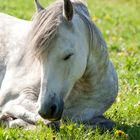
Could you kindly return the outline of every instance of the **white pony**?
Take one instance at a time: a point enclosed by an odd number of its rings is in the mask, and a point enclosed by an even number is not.
[[[35,0],[37,11],[34,16],[32,21],[26,21],[4,14],[0,13],[0,109],[1,121],[5,122],[9,127],[18,126],[30,126],[35,125],[38,120],[42,119],[45,124],[47,119],[50,122],[69,119],[76,123],[80,122],[92,127],[103,126],[109,129],[113,127],[114,123],[104,117],[103,114],[113,103],[118,93],[118,83],[116,73],[108,55],[106,44],[99,30],[91,20],[87,9],[83,2],[76,0],[69,0],[59,1],[54,3],[45,9],[40,4],[37,0]]]

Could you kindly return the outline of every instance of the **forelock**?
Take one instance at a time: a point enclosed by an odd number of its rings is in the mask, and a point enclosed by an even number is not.
[[[36,56],[40,56],[48,47],[50,43],[55,36],[57,32],[57,30],[62,20],[63,4],[62,2],[57,2],[43,10],[38,13],[35,14],[33,18],[32,25],[28,38],[28,44],[27,44],[29,48],[27,48],[31,51],[32,55]]]

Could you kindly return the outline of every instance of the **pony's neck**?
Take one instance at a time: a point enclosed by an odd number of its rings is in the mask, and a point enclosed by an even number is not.
[[[87,67],[87,68],[83,76],[76,82],[74,87],[73,90],[74,91],[76,91],[82,93],[89,93],[93,92],[96,88],[99,83],[100,85],[100,83],[105,75],[106,75],[108,69],[108,65],[109,61],[107,61],[105,65],[101,67],[102,66],[95,66],[94,68],[94,65],[92,66]]]
[[[87,66],[85,72],[81,78],[77,81],[74,87],[74,91],[75,90],[83,92],[92,92],[100,82],[106,74],[108,70],[109,60],[108,56],[106,43],[102,37],[101,35],[97,36],[94,35],[94,38],[92,46],[90,46],[89,54],[88,59]],[[98,38],[99,37],[101,38]]]

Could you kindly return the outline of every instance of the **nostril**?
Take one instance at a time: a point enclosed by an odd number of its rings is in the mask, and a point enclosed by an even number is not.
[[[52,117],[55,113],[57,108],[56,104],[53,104],[50,108],[50,114]]]

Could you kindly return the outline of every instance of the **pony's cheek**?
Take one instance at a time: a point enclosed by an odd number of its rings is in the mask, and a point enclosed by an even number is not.
[[[73,82],[77,82],[83,75],[85,71],[86,67],[86,62],[82,61],[74,65],[74,67],[71,73],[71,79]]]
[[[74,85],[73,83],[75,82],[73,82],[69,80],[70,81],[66,80],[65,80],[62,87],[60,94],[61,98],[62,96],[65,101],[65,97],[66,99],[67,97],[71,91]]]

